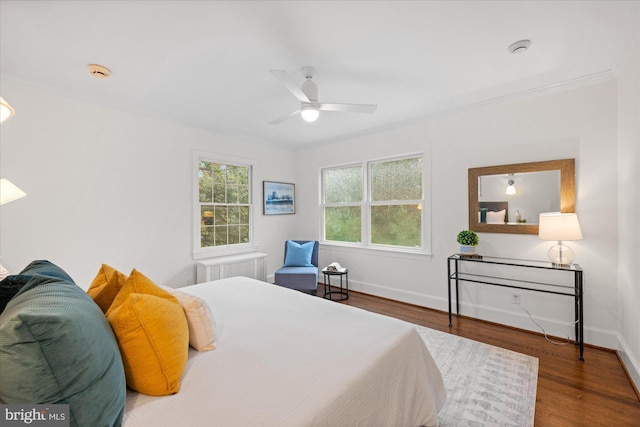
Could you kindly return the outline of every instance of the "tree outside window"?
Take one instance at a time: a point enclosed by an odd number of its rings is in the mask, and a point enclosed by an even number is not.
[[[324,240],[357,244],[361,246],[384,246],[398,248],[423,248],[424,217],[422,210],[424,205],[423,176],[423,156],[413,156],[404,158],[365,162],[364,164],[322,169]]]
[[[199,160],[198,177],[200,217],[200,248],[217,247],[250,243],[250,214],[251,208],[250,199],[250,166],[236,165],[204,160]]]
[[[341,168],[327,169],[323,170],[323,184],[325,205],[324,209],[325,225],[325,240],[329,240],[349,242],[361,242],[363,186],[362,166],[352,166]]]

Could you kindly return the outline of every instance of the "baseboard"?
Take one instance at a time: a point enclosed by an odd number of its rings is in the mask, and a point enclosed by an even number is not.
[[[357,281],[349,279],[349,288],[355,291],[380,297],[425,307],[441,310],[447,310],[447,300],[442,298],[414,292],[392,288],[380,285]]]
[[[353,280],[349,280],[350,289],[368,294],[443,311],[447,311],[448,303],[447,299],[399,289]],[[524,311],[520,313],[500,309],[493,307],[483,306],[461,302],[461,313],[469,316],[534,332],[541,332],[539,328],[532,322]],[[620,349],[620,342],[617,332],[585,326],[584,331],[585,343],[608,349],[615,350]],[[558,337],[563,337],[568,328],[566,324],[550,318],[538,318],[534,316],[535,320],[544,323],[547,334]]]
[[[623,336],[618,333],[619,348],[618,353],[619,358],[625,369],[637,395],[640,400],[640,364],[638,360],[634,355]]]

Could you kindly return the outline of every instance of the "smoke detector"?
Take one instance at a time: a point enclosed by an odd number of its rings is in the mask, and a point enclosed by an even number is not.
[[[513,54],[521,53],[525,51],[530,47],[531,41],[526,39],[512,43],[508,48],[509,52]]]
[[[105,79],[110,77],[111,73],[111,71],[107,68],[101,65],[95,64],[91,64],[88,66],[88,70],[90,74],[98,78],[102,78]]]

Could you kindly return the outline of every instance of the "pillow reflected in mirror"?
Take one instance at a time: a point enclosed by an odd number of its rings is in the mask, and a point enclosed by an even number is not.
[[[487,217],[486,216],[487,221],[485,222],[492,224],[504,224],[505,222],[505,216],[506,210],[500,210],[502,211],[494,212],[490,212],[490,211],[486,213]]]

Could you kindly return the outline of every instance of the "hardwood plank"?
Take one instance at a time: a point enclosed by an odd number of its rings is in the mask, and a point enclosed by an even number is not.
[[[535,426],[545,427],[588,426],[640,426],[640,401],[623,367],[614,351],[587,345],[584,351],[585,361],[578,360],[579,348],[572,343],[565,345],[552,345],[541,334],[462,316],[454,319],[452,328],[448,326],[448,313],[352,291],[350,291],[350,298],[342,303],[404,320],[416,324],[533,356],[539,358],[539,370],[535,418]],[[317,297],[324,295],[324,285],[319,283]]]

